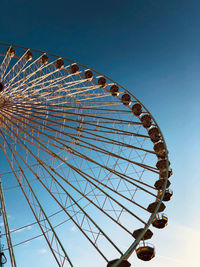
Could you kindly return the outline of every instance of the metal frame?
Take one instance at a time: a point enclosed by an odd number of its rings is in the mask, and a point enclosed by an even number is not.
[[[165,180],[165,184],[163,190],[162,195],[159,199],[158,205],[157,206],[154,212],[150,217],[148,221],[145,225],[144,231],[140,234],[138,238],[135,240],[129,248],[113,266],[113,267],[117,267],[118,264],[123,260],[127,260],[134,250],[144,234],[151,224],[156,215],[161,204],[165,193],[168,177],[168,170],[169,166],[167,166],[167,174]],[[111,82],[117,85],[125,92],[129,94],[134,98],[136,102],[140,103],[142,107],[146,110],[146,112],[150,114],[150,113],[146,108],[133,94],[117,83],[115,82],[111,79],[104,75],[103,76]],[[166,150],[167,152],[167,147],[162,133],[158,125],[152,115],[151,115],[155,125],[157,126],[160,131],[162,139],[165,144]],[[58,56],[48,53],[45,54],[58,58],[60,58]],[[25,49],[27,49],[27,48],[19,46],[11,45],[14,47]],[[41,53],[45,53],[45,52],[33,49],[31,49],[31,51],[35,51]],[[72,63],[76,63],[74,61],[64,58],[63,59]],[[102,74],[92,69],[89,69],[97,74],[102,75]],[[11,46],[8,44],[0,43],[0,45]],[[87,67],[81,64],[77,63],[79,65],[85,68],[87,68]],[[24,112],[26,112],[27,108],[28,107],[24,108]],[[73,136],[73,138],[78,140],[79,139]],[[167,163],[168,161],[168,152],[167,154]],[[85,174],[80,171],[81,175]],[[34,116],[32,116],[32,120],[34,120]],[[11,114],[13,118],[14,116],[15,115]],[[59,115],[55,117],[59,118]],[[97,146],[96,149],[100,149]],[[73,148],[69,148],[72,150],[73,152]],[[23,120],[23,114],[22,116],[21,120],[22,118]],[[1,131],[1,135],[3,136],[2,133]],[[43,163],[43,167],[44,165],[44,161]],[[87,144],[87,142],[84,143]]]

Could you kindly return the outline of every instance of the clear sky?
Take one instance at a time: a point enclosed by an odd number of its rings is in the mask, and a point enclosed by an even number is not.
[[[48,1],[2,0],[0,6],[1,10],[0,21],[0,30],[1,42],[10,43],[46,51],[74,60],[105,74],[129,90],[145,104],[157,121],[166,139],[171,163],[174,173],[172,180],[172,188],[174,192],[174,199],[167,206],[166,212],[169,216],[169,227],[155,235],[154,241],[157,249],[157,256],[151,263],[137,262],[132,265],[138,267],[147,266],[164,266],[184,267],[188,266],[199,267],[198,252],[200,233],[200,217],[199,213],[200,193],[199,165],[200,129],[200,107],[199,103],[200,95],[200,78],[199,74],[200,68],[200,36],[199,32],[200,26],[200,3],[196,0],[185,1],[169,0],[131,0],[73,1]]]

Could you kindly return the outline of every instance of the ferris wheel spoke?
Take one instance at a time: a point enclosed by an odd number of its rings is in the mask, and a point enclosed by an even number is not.
[[[120,106],[115,104],[117,103],[108,103],[105,105],[96,105],[90,106],[92,105],[78,106],[69,106],[70,102],[73,104],[78,104],[73,102],[75,101],[62,100],[64,101],[59,101],[59,106],[57,102],[53,103],[51,103],[51,107],[54,108],[54,111],[59,109],[55,109],[55,108],[59,108],[60,111],[61,106],[63,110],[75,110],[73,109],[80,110],[90,110],[90,112],[88,113],[83,113],[87,115],[92,115],[93,113],[93,111],[106,111],[110,113],[108,113],[102,112],[104,113],[97,113],[100,115],[105,115],[128,114],[132,114],[132,112],[118,109],[104,109],[106,108],[104,107]],[[38,103],[35,101],[30,103],[33,106],[47,107],[48,106],[48,102],[47,101],[45,105],[44,102],[38,102]],[[27,101],[27,105],[31,105],[28,103]],[[18,104],[22,104],[20,103],[15,103]],[[102,108],[103,106],[104,108]]]
[[[130,162],[129,162],[124,170],[123,170],[121,166],[119,164],[119,169],[121,172],[122,173],[126,174],[130,165]],[[127,190],[130,194],[130,196],[132,196],[131,192],[128,187],[125,181],[123,180],[119,180],[119,182],[117,187],[117,189],[121,182],[125,185],[125,186]],[[134,166],[134,164],[131,165],[138,177],[138,172],[136,170]],[[132,152],[134,151],[130,150],[128,158],[131,158]],[[135,190],[139,189],[137,186]],[[122,149],[122,154],[123,154],[123,150]],[[124,155],[125,156],[127,157],[127,155]],[[130,141],[131,143],[131,138]]]
[[[96,184],[90,180],[95,180],[94,177],[93,177],[86,173],[80,170],[74,166],[70,164],[68,165],[73,169],[85,179],[91,183],[93,185],[105,195],[110,199],[116,203],[122,208],[123,208],[134,217],[144,224],[147,224],[144,221],[125,207],[115,199],[112,197]],[[104,187],[109,189],[118,195],[119,195],[124,198],[126,198],[126,197],[104,184],[103,185]],[[132,203],[137,205],[138,203],[132,201]],[[98,180],[97,183],[99,184],[103,184]],[[131,200],[127,198],[129,201]],[[145,209],[144,207],[141,208]]]
[[[115,222],[127,232],[131,235],[133,234],[130,231],[117,221],[111,216],[102,209],[101,210],[100,206],[96,205],[92,200],[87,197],[87,195],[91,193],[91,192],[95,190],[94,189],[89,192],[88,193],[84,195],[78,190],[74,187],[75,190],[81,194],[82,194],[83,198],[85,198],[86,197],[90,203],[94,205],[110,218],[112,220]],[[14,230],[10,231],[11,232],[19,231],[25,229],[23,228],[29,227],[35,224],[37,224],[37,222],[30,224],[20,228],[18,228]],[[35,238],[41,237],[43,235],[39,235],[30,239],[25,240],[25,241],[14,245],[14,246],[12,247],[17,246],[25,242],[27,242]],[[54,170],[55,173],[63,179],[63,177],[58,173]],[[49,216],[49,218],[57,214],[59,212],[55,213]],[[65,221],[60,224],[62,224],[66,222],[66,219]],[[58,225],[53,228],[55,228],[60,225]],[[69,206],[75,205],[73,204]],[[42,219],[40,222],[43,221]],[[49,165],[48,167],[50,168]],[[67,209],[69,208],[68,206]],[[6,250],[5,248],[4,250]]]
[[[126,198],[126,197],[115,190],[114,190],[110,187],[100,181],[96,179],[90,175],[84,172],[81,172],[81,176],[83,176],[89,183],[90,184],[91,184],[101,191],[105,194],[105,192],[98,186],[93,182],[91,181],[95,181],[97,184],[104,185],[102,186],[112,191],[121,197],[126,199],[126,200],[130,201],[130,199]],[[80,174],[80,173],[76,167],[66,162],[67,165]],[[139,204],[133,201],[131,201],[133,204],[137,205]],[[144,209],[144,207],[140,206],[140,207]],[[109,195],[107,194],[106,194],[107,196]],[[60,160],[62,160],[61,158]],[[118,202],[117,204],[119,204]],[[128,212],[130,212],[129,210]]]
[[[63,187],[62,189],[66,192],[65,193],[70,196],[71,200],[72,199],[85,215],[87,215],[87,218],[89,218],[88,216],[80,206],[80,205],[77,204],[69,194],[66,190],[65,191]],[[102,231],[95,223],[95,225],[101,233],[103,233],[103,234],[105,237],[105,233],[102,232]],[[109,242],[111,242],[115,247],[118,251],[119,252],[122,254],[119,250],[113,243],[109,238]],[[51,193],[51,194],[54,198],[55,200],[55,198],[51,192],[49,191],[47,187],[45,187],[48,192]],[[24,161],[21,157],[17,152],[18,151],[15,151],[21,159],[22,160]],[[54,178],[54,181],[58,184],[59,184],[57,180]],[[41,165],[41,160],[37,158],[37,159],[40,163]],[[36,177],[36,174],[30,169],[33,173]],[[94,224],[94,222],[90,217],[90,219]],[[30,150],[29,149],[29,153],[31,153],[32,154]],[[40,182],[44,185],[41,181]],[[107,235],[106,238],[108,239]],[[59,204],[61,203],[59,202],[58,202]],[[68,212],[67,214],[69,215]],[[43,166],[44,168],[44,165]]]
[[[119,249],[109,238],[103,231],[94,221],[84,210],[72,197],[64,188],[55,178],[47,169],[41,162],[42,162],[39,158],[35,157],[31,152],[31,150],[29,150],[29,153],[31,153],[33,157],[37,158],[36,159],[50,175],[53,179],[54,182],[59,185],[60,188],[64,191],[66,195],[70,197],[71,201],[78,207],[87,219],[88,221],[88,218],[91,222],[101,233],[115,248],[121,255],[123,254]],[[52,192],[55,188],[51,189],[46,186],[32,169],[29,166],[29,170],[38,178],[38,180],[45,188],[57,203],[70,218],[81,231],[93,245],[104,258],[106,260],[107,260],[103,253],[97,248],[95,244],[87,234],[81,227],[77,220],[74,219],[61,203],[55,196]],[[12,145],[10,145],[14,151],[23,162],[28,166],[27,164],[16,150],[13,149]],[[24,173],[23,172],[23,176],[24,176],[29,187],[30,187],[30,185]],[[20,169],[21,170],[22,170],[20,166],[21,165],[18,165]],[[37,204],[39,203],[37,200]],[[91,227],[90,223],[89,226],[90,227]],[[27,146],[26,149],[28,149]],[[75,208],[73,207],[72,207],[73,209]],[[15,159],[16,161],[16,156]],[[47,216],[46,219],[47,221]]]
[[[91,86],[89,87],[85,87],[73,88],[75,87],[68,88],[71,86],[65,87],[60,87],[58,84],[59,88],[56,88],[56,86],[54,91],[56,95],[55,96],[51,96],[51,92],[41,92],[40,95],[41,103],[42,101],[42,100],[48,97],[48,101],[51,101],[60,99],[62,103],[62,100],[63,96],[66,97],[74,97],[78,95],[83,96],[83,93],[86,92],[90,91],[94,91],[95,88]],[[32,95],[30,95],[27,97],[29,101],[31,100],[35,100],[36,93],[40,92],[40,90],[39,88],[37,92],[34,91]],[[41,87],[42,90],[47,89],[49,89],[49,85],[48,87]],[[63,93],[59,95],[58,94],[58,93]],[[52,89],[52,87],[54,86],[50,85]],[[83,81],[80,82],[84,82],[84,79]],[[93,95],[92,93],[91,95]],[[76,84],[77,86],[77,83]],[[74,91],[76,92],[73,92]],[[59,102],[60,104],[60,101]]]
[[[5,73],[10,63],[11,59],[11,57],[9,55],[10,51],[12,47],[11,45],[7,50],[6,54],[4,58],[0,67],[0,73],[1,71],[0,79],[2,82]]]
[[[41,93],[41,96],[46,97],[49,95],[51,95],[51,90],[49,91],[46,90],[54,87],[56,90],[53,91],[58,92],[65,92],[65,91],[67,88],[69,92],[71,87],[73,90],[73,87],[72,86],[80,84],[85,82],[85,79],[80,80],[76,80],[68,81],[67,83],[68,85],[60,83],[64,81],[64,80],[73,76],[73,74],[69,73],[65,76],[57,79],[53,78],[51,80],[45,81],[48,77],[60,71],[57,69],[53,69],[52,71],[39,77],[34,80],[31,80],[27,85],[26,83],[26,88],[21,87],[20,92],[23,95],[25,95],[24,99],[26,99],[27,97],[25,93],[29,90],[32,89],[32,90],[31,94],[30,92],[28,98],[33,99],[35,98],[33,97],[39,93]],[[30,97],[33,96],[32,98]],[[29,84],[30,82],[30,86]]]
[[[45,74],[44,74],[32,80],[27,83],[29,89],[37,87],[41,87],[40,86],[45,89],[49,88],[50,84],[51,86],[60,85],[65,85],[62,83],[60,84],[60,82],[62,82],[72,76],[74,74],[68,74],[67,72],[67,75],[59,77],[53,77],[53,74],[57,73],[59,71],[54,69],[50,72]],[[45,79],[47,78],[52,75],[52,78],[47,80]],[[47,65],[42,69],[43,70],[51,64]],[[55,62],[55,61],[51,63],[52,66]]]
[[[44,80],[58,71],[59,70],[55,68],[54,67],[51,71],[38,77],[33,80],[32,79],[32,83],[34,80],[35,84],[35,85]],[[26,52],[18,61],[13,67],[10,71],[10,72],[14,71],[14,68],[19,64],[22,59],[24,59],[25,54],[30,50],[27,50]],[[51,65],[50,63],[46,65],[41,69],[36,72],[43,70],[44,72],[44,69],[49,67]],[[26,65],[22,65],[20,70],[23,71],[23,67]],[[16,78],[20,73],[22,72],[18,73],[17,74]],[[12,83],[13,86],[17,84]],[[27,68],[30,66],[29,64]],[[13,81],[13,80],[14,79],[10,80]],[[27,60],[26,62],[28,62]],[[30,82],[31,84],[31,81]],[[29,85],[29,82],[28,83]],[[22,89],[23,91],[23,88]]]
[[[10,70],[3,78],[3,81],[5,82],[5,86],[6,88],[9,84],[13,84],[12,83],[21,73],[24,67],[28,64],[28,60],[25,59],[25,57],[30,50],[29,49],[25,51],[25,52],[19,59],[16,63]]]
[[[75,93],[70,93],[65,95],[65,97],[72,97],[70,98],[74,97],[75,99],[72,101],[75,103],[84,102],[88,103],[87,102],[97,103],[100,102],[99,98],[100,99],[104,98],[111,95],[109,93],[99,94],[98,96],[96,93],[94,97],[94,93],[92,94],[87,94],[85,95],[81,94],[80,90]],[[56,102],[59,98],[62,99],[63,97],[63,95],[59,95],[61,96],[48,97],[49,100],[49,104],[50,103],[56,99]],[[77,98],[76,98],[79,93],[79,98],[77,101]],[[49,95],[44,95],[44,97],[45,97]],[[101,101],[101,102],[105,103],[105,101]],[[94,99],[98,99],[97,100],[93,101]],[[93,88],[90,89],[93,90]],[[89,91],[88,89],[87,91]]]
[[[149,166],[142,164],[142,165],[136,162],[128,160],[130,161],[130,162],[137,165],[145,168],[152,171],[155,171],[156,169],[150,166]],[[94,148],[92,149],[96,149],[96,148],[100,150],[104,153],[106,154],[110,153],[110,152],[103,149],[90,144],[91,143],[86,142],[82,140],[81,140],[82,142],[88,144],[92,147]],[[57,133],[58,131],[46,125],[45,127],[48,127],[49,130],[49,127],[52,131],[52,129],[56,131]],[[64,132],[61,134],[67,135],[66,132]],[[115,154],[115,157],[119,157],[119,156]],[[74,127],[70,127],[68,126],[66,127],[72,128]],[[34,121],[35,122],[39,124],[38,122]],[[75,136],[74,139],[77,139]],[[123,159],[122,157],[119,158]],[[33,117],[38,117],[36,116],[35,116]],[[70,136],[69,134],[68,137]]]
[[[55,63],[55,61],[44,65],[40,63],[40,59],[43,58],[41,57],[47,54],[45,53],[38,58],[30,64],[25,68],[24,68],[22,72],[25,74],[25,76],[20,78],[19,80],[11,84],[10,89],[12,90],[17,86],[18,89],[20,93],[22,92],[22,88],[21,88],[24,84],[28,85],[29,83],[33,83],[33,82],[38,80],[41,76],[40,75],[38,79],[38,77],[33,79],[34,80],[29,81],[31,77],[38,74],[38,72],[43,71],[50,65]],[[35,69],[32,69],[34,66],[35,63],[36,67]],[[29,69],[29,73],[26,75],[26,71],[28,71]],[[53,82],[53,79],[52,80]]]
[[[126,176],[124,173],[123,175],[120,173],[101,164],[96,161],[93,160],[89,158],[82,154],[81,154],[72,148],[57,140],[60,138],[57,138],[56,142],[61,144],[63,147],[62,147],[54,146],[61,149],[63,149],[64,146],[66,149],[70,149],[74,154],[80,156],[85,159],[90,161],[103,168],[110,171],[110,172],[115,174],[121,178],[126,180],[127,182],[132,183],[132,184],[154,196],[156,196],[149,191],[132,182],[133,181],[137,181],[138,183],[138,180],[131,178],[133,177]],[[140,182],[140,183],[154,189],[154,188],[150,186],[147,184]],[[50,155],[54,155],[56,154],[52,151],[49,151]],[[37,138],[29,136],[34,139],[35,139],[36,143],[38,142]],[[52,135],[52,140],[56,140],[55,139]],[[41,134],[45,135],[42,131]],[[48,137],[51,137],[49,134]],[[27,132],[25,133],[29,135]],[[45,149],[47,148],[43,145],[45,148]],[[47,153],[49,152],[47,151],[46,151]],[[112,153],[108,154],[111,155],[111,154]],[[64,139],[63,141],[65,141]],[[119,156],[118,158],[120,158]]]
[[[133,200],[136,193],[136,192],[139,188],[137,186],[133,193],[129,190],[129,188],[125,182],[124,181],[123,179],[122,181],[120,179],[119,183],[120,185],[120,182],[122,182],[125,184],[126,189],[130,192],[131,200]],[[134,166],[132,166],[136,173],[138,177],[138,181],[141,181],[143,173],[144,173],[144,168],[141,174],[139,175],[137,171],[136,171]],[[119,214],[117,219],[119,220],[123,212],[123,208]],[[143,163],[144,160],[147,154],[148,153],[146,153],[143,158],[141,162]]]
[[[17,81],[13,82],[11,80],[10,89],[12,91],[12,95],[14,93],[16,93],[16,91],[20,92],[20,87],[21,87],[26,83],[27,85],[27,81],[33,76],[36,75],[37,72],[41,70],[42,70],[43,65],[39,64],[40,59],[42,56],[41,54],[41,56],[32,62],[20,71],[22,72],[20,73]],[[20,74],[22,75],[24,76],[22,77],[20,76]]]
[[[52,101],[56,97],[51,96],[52,91],[51,91],[53,88],[54,90],[54,91],[57,95],[60,91],[61,92],[63,93],[64,89],[63,91],[64,88],[60,88],[60,86],[55,84],[56,85],[50,84],[44,87],[44,84],[33,84],[30,86],[25,88],[27,89],[23,90],[22,91],[22,95],[24,100],[28,99],[29,101],[31,100],[35,100],[35,98],[39,95],[40,95],[40,99],[45,99],[47,97]],[[78,85],[76,84],[83,82],[85,81],[83,81],[79,82],[73,82],[72,86],[74,84]],[[26,92],[26,91],[30,91],[31,88],[32,90],[32,92],[27,95]],[[46,90],[50,89],[52,89],[49,91]],[[48,97],[50,94],[51,98],[49,97]],[[68,87],[69,88],[71,85],[68,86]],[[58,98],[58,95],[57,96]],[[52,97],[52,100],[51,99]]]
[[[139,188],[140,188],[145,191],[155,196],[155,195],[141,187],[129,180],[127,180],[127,178],[121,177],[119,173],[116,173],[118,176],[124,179],[126,179],[126,181],[130,182],[129,183],[133,184]],[[48,153],[52,155],[53,155],[55,154],[51,151],[47,151],[47,153]],[[26,141],[31,142],[29,140]],[[35,146],[37,145],[35,144],[34,144]],[[137,182],[139,181],[137,180],[136,180]],[[142,183],[143,184],[145,185],[146,184]],[[126,177],[128,177],[127,175]],[[112,188],[111,190],[113,190]]]
[[[145,159],[147,155],[147,153],[151,153],[150,151],[146,150],[144,155],[142,156],[138,153],[138,149],[135,150],[135,151],[138,157],[139,159],[140,157],[141,163],[142,164],[143,164]],[[144,173],[145,169],[142,170],[142,174],[139,174],[136,169],[134,164],[133,166],[132,164],[133,171],[134,170],[138,177],[139,181],[141,181],[142,175]],[[125,154],[122,150],[122,156],[124,153],[124,157],[126,156],[126,152]],[[130,164],[129,162],[127,165],[127,170],[128,168],[128,167]],[[140,188],[135,189],[137,190]],[[129,152],[132,153],[132,151]],[[144,140],[143,143],[145,140],[144,138]],[[142,148],[142,145],[141,146]],[[130,159],[130,156],[129,157]],[[126,171],[125,172],[126,174]]]
[[[15,172],[10,161],[7,156],[3,148],[1,147],[8,162],[23,193],[32,212],[35,217],[42,232],[53,255],[59,266],[64,266],[65,262],[67,262],[72,266],[73,266],[69,258],[52,226],[39,201],[34,192],[27,178],[16,157],[15,152],[19,157],[19,155],[7,141],[4,137],[1,130],[0,129],[0,133],[4,139],[8,146],[24,178],[24,182],[21,182]],[[40,223],[41,217],[45,223],[45,226]],[[62,254],[63,255],[61,261],[57,256]],[[31,198],[33,202],[37,203],[37,205],[31,205]],[[44,229],[48,229],[48,235],[46,234]],[[55,245],[58,250],[58,251],[54,248],[53,248]],[[51,237],[50,234],[50,230],[51,232]]]
[[[107,117],[105,116],[98,116],[86,113],[64,111],[65,107],[66,106],[58,106],[61,108],[56,110],[54,105],[52,110],[52,108],[51,105],[45,106],[45,108],[43,108],[41,104],[36,105],[35,103],[26,103],[26,104],[24,107],[27,107],[32,109],[41,114],[45,115],[44,111],[45,112],[49,112],[48,115],[53,117],[57,119],[62,119],[69,120],[64,116],[68,115],[77,117],[78,116],[85,118],[87,118],[98,119],[98,123],[108,123],[112,124],[115,123],[133,125],[142,125],[140,122],[124,120],[118,118],[120,117],[109,118],[108,116],[110,115],[109,113],[103,114],[107,115]],[[23,108],[23,106],[21,103],[15,103],[19,108]],[[74,107],[75,110],[80,108],[78,107]],[[82,122],[81,118],[80,120],[76,120],[79,122]],[[49,113],[51,112],[55,112],[53,114]],[[94,121],[87,121],[92,123]],[[106,121],[101,121],[101,120],[105,120]],[[60,109],[62,108],[63,110]],[[113,111],[115,110],[110,110]],[[111,115],[113,114],[112,112]],[[83,122],[84,123],[85,119]],[[147,137],[149,136],[144,136]]]
[[[99,181],[95,180],[93,177],[89,176],[87,175],[89,174],[84,173],[84,175],[85,175],[96,181],[98,183],[102,184],[103,186],[108,188],[122,197],[125,198],[130,201],[131,200],[127,198],[121,194],[117,192],[116,192],[111,188],[107,186]],[[54,156],[58,158],[65,163],[72,168],[73,168],[73,166],[69,164],[57,155]],[[134,204],[139,205],[138,203],[134,202]],[[91,181],[90,180],[86,180],[89,181],[91,184]],[[140,206],[140,207],[144,209],[144,207]],[[54,152],[50,151],[51,154]]]
[[[51,111],[57,111],[56,107],[57,109],[58,107],[58,113],[61,107],[64,111],[65,109],[68,110],[74,109],[81,110],[86,110],[91,109],[93,112],[91,113],[84,113],[87,115],[92,115],[95,110],[96,111],[105,111],[109,112],[109,116],[110,115],[114,114],[111,112],[116,112],[116,114],[131,114],[133,113],[129,110],[114,109],[102,108],[98,108],[91,106],[93,107],[87,106],[89,107],[81,106],[76,106],[76,107],[68,105],[62,106],[62,101],[61,104],[58,105],[58,104],[53,105],[54,110]],[[44,107],[45,109],[48,105],[49,107],[48,103],[44,104],[45,103],[36,104],[31,102],[31,103],[27,105],[31,105],[32,107],[37,106]],[[68,112],[66,113],[70,114],[74,114],[76,113]],[[106,114],[104,113],[97,113],[100,114]],[[16,104],[20,104],[22,103],[17,103],[16,101]],[[141,124],[140,122],[139,124]]]
[[[56,103],[59,99],[59,103],[62,102],[63,97],[67,98],[71,97],[70,98],[74,97],[75,99],[73,102],[76,103],[76,102],[80,102],[80,100],[78,100],[77,101],[75,97],[79,96],[80,97],[78,98],[85,102],[87,100],[94,99],[98,99],[103,98],[109,96],[109,94],[101,94],[97,95],[97,93],[95,97],[94,98],[94,93],[88,94],[84,94],[86,95],[82,94],[87,91],[87,92],[92,90],[92,91],[94,90],[92,86],[91,88],[84,91],[79,90],[79,91],[71,93],[71,92],[67,94],[64,95],[65,91],[61,90],[56,90],[55,93],[57,95],[49,97],[49,93],[41,93],[40,98],[41,100],[39,101],[46,100],[47,96],[48,97],[48,101],[51,105],[52,102],[55,102]],[[31,100],[35,100],[35,96],[34,94],[32,98],[28,98],[29,102]],[[87,98],[85,98],[81,99],[81,97],[84,97],[87,96]],[[58,95],[59,92],[63,94]],[[54,101],[56,100],[56,102]]]
[[[65,163],[70,167],[80,174],[81,174],[85,179],[87,175],[89,177],[94,180],[95,180],[94,178],[87,174],[82,171],[80,171],[76,168],[70,164],[68,163],[53,152],[51,152],[52,155]],[[118,204],[132,215],[136,218],[141,221],[145,224],[140,218],[133,213],[118,202],[117,203]],[[127,198],[123,195],[109,187],[104,184],[102,185],[107,188],[108,188],[115,193],[126,199],[130,201],[131,200]],[[95,184],[90,180],[88,181],[101,191],[108,196],[108,194]],[[145,210],[147,210],[144,207],[135,202],[132,202],[136,205]],[[30,153],[32,154],[31,150],[29,150],[29,154]],[[36,159],[39,161],[40,163],[40,159]],[[116,203],[116,200],[115,201],[112,197],[112,201],[113,199]],[[100,183],[99,181],[96,182]],[[21,145],[24,146],[24,144]],[[120,176],[119,173],[118,176]]]
[[[130,144],[127,144],[117,140],[113,140],[113,142],[110,138],[106,138],[105,136],[94,135],[97,137],[95,138],[94,138],[86,136],[85,136],[81,134],[79,137],[79,141],[81,141],[81,138],[94,141],[100,142],[106,145],[107,144],[113,144],[117,146],[122,147],[131,148],[135,150],[139,150],[145,152],[147,152],[151,154],[155,154],[155,152],[141,147],[137,147]],[[76,136],[75,134],[71,134],[71,136]],[[97,139],[98,136],[99,139]]]
[[[6,210],[5,202],[4,197],[2,186],[1,177],[0,178],[0,199],[1,207],[1,211],[3,215],[3,220],[5,229],[5,233],[7,241],[8,248],[11,262],[12,267],[17,267],[16,263],[15,256],[12,243],[10,232],[8,221]]]
[[[37,222],[34,222],[32,223],[19,228],[11,230],[10,233],[19,231],[31,226],[37,224]],[[38,235],[30,239],[28,239],[25,241],[14,245],[14,246],[12,247],[17,246],[25,242],[27,242],[35,238],[41,237],[43,235]],[[54,170],[49,166],[43,162],[48,168],[63,179],[63,176],[62,176]],[[49,218],[56,215],[62,211],[63,210],[60,210],[48,216],[48,218]],[[84,195],[83,196],[80,200],[86,196],[87,198],[87,195],[91,194],[94,190],[94,189],[90,191]],[[55,228],[62,224],[66,222],[68,220],[65,220],[65,221],[59,224],[54,227]],[[123,228],[123,229],[131,234],[127,229],[123,227],[123,225],[120,226]],[[5,190],[11,189],[15,188],[13,187],[11,188],[5,188]],[[75,205],[73,204],[67,207],[68,210],[72,205]],[[95,204],[93,201],[90,203]],[[17,170],[14,172],[17,173]],[[80,192],[79,190],[80,194],[83,194]],[[2,236],[4,235],[6,234],[2,234]],[[76,190],[75,186],[74,189]],[[39,221],[41,222],[44,220]],[[112,216],[111,219],[113,219]],[[118,223],[117,221],[116,223]],[[6,250],[5,248],[4,250]],[[88,199],[89,201],[89,198]]]
[[[86,124],[93,127],[96,127],[108,130],[106,129],[113,131],[110,133],[121,134],[131,136],[136,136],[145,138],[149,138],[149,136],[139,134],[135,134],[131,132],[120,130],[122,129],[113,128],[100,125],[99,125],[85,121],[72,119],[70,118],[65,118],[65,121],[76,122],[83,124]],[[30,116],[37,119],[39,118],[40,120],[45,121],[51,122],[59,126],[59,125],[63,125],[63,127],[77,130],[77,127],[72,127],[68,125],[64,125],[60,123],[57,120],[56,122],[52,119],[43,117],[44,114],[43,113],[38,111],[34,111],[34,115],[30,113]],[[25,106],[19,106],[18,111],[23,114],[26,115],[27,113],[25,112],[31,110]],[[87,134],[94,135],[89,131],[94,130],[94,131],[97,129],[89,128],[90,129],[85,128],[80,130],[87,133]],[[48,114],[48,118],[52,116],[61,119],[59,120],[63,120],[63,117],[59,116],[51,115],[53,114]],[[35,115],[39,114],[42,118]],[[104,136],[98,136],[102,138]],[[154,153],[156,152],[151,151]],[[84,116],[83,113],[82,116]],[[113,123],[115,122],[114,120]],[[81,114],[80,115],[81,117]]]
[[[81,176],[85,178],[89,183],[93,185],[102,192],[108,197],[114,201],[123,208],[141,221],[141,219],[140,219],[134,214],[128,210],[122,205],[118,202],[109,196],[108,195],[105,191],[104,191],[98,186],[93,182],[90,180],[91,179],[95,181],[99,184],[100,184],[107,188],[111,190],[115,193],[126,199],[130,201],[131,200],[127,198],[123,195],[117,192],[111,188],[109,187],[97,180],[93,177],[82,171],[80,171],[74,166],[70,164],[65,161],[66,164],[74,170],[80,174],[81,174]],[[139,204],[137,203],[132,201],[132,203],[136,204],[137,205]],[[59,157],[60,160],[63,161],[64,161],[64,160]],[[140,207],[144,209],[144,207],[140,206]],[[57,173],[56,173],[57,175],[59,174]],[[44,164],[46,165],[45,162]],[[144,221],[143,223],[145,224]],[[91,178],[89,179],[87,178]]]
[[[156,197],[156,195],[155,195],[151,192],[138,185],[134,183],[128,179],[124,177],[122,177],[126,175],[123,174],[123,176],[122,175],[122,174],[113,170],[104,166],[99,164],[100,166],[106,168],[104,169],[108,169],[111,172],[115,173],[117,175],[121,178],[122,178],[129,183],[133,184],[135,186]],[[40,142],[35,138],[34,138],[36,142],[38,142],[41,146],[45,147],[43,148],[40,147],[40,149],[41,149],[50,154],[50,155],[54,155],[54,157],[56,157],[60,159],[62,161],[68,165],[68,163],[61,158],[52,151],[48,149]],[[23,138],[24,139],[29,142],[32,143],[32,145],[39,147],[40,146],[38,146],[34,143],[31,142],[30,140]],[[141,207],[146,210],[145,208],[141,206],[137,203],[135,201],[134,205],[135,204]],[[124,196],[120,194],[120,196],[124,197],[125,198],[130,201],[130,199],[129,199]],[[144,185],[148,186],[150,186],[144,183],[140,182],[141,183]],[[108,188],[114,192],[114,190],[113,189],[108,187]],[[131,179],[137,181],[137,182],[139,181],[135,179]],[[29,149],[29,153],[31,152]],[[125,176],[127,177],[129,178],[131,177]],[[95,162],[96,164],[98,163],[96,162]],[[102,185],[106,186],[103,184],[102,184]],[[153,186],[152,188],[154,189]]]

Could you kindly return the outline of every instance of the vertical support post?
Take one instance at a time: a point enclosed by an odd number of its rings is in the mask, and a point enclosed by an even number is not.
[[[0,267],[3,267],[2,258],[3,254],[2,256],[2,246],[0,241]],[[1,237],[0,235],[0,239],[1,241]]]
[[[11,239],[9,227],[8,220],[7,216],[5,203],[4,198],[3,190],[1,180],[1,176],[0,179],[0,197],[1,207],[3,219],[5,231],[8,247],[10,258],[11,263],[12,267],[17,267],[15,257],[13,248]],[[6,259],[6,258],[3,252],[2,253],[2,248],[0,248],[0,267],[4,267],[3,266],[5,262],[3,264],[3,257],[5,261]]]
[[[5,256],[3,251],[3,247],[4,247],[1,242],[1,236],[2,238],[1,234],[1,230],[0,232],[0,267],[3,267],[7,260]],[[2,212],[0,208],[0,217],[2,214]],[[0,228],[1,229],[1,226]]]

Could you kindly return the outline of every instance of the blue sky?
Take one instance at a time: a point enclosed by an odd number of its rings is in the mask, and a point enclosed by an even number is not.
[[[11,1],[1,0],[0,28],[1,42],[9,43],[42,50],[56,54],[74,60],[105,74],[129,90],[144,103],[154,116],[162,130],[166,140],[170,154],[170,158],[174,173],[172,180],[172,187],[174,191],[174,200],[166,206],[169,217],[169,226],[155,237],[158,257],[148,265],[142,262],[138,262],[133,266],[160,266],[164,267],[169,265],[177,267],[190,265],[194,267],[198,267],[197,256],[191,250],[200,235],[199,225],[200,221],[199,210],[200,197],[199,190],[200,183],[199,176],[200,171],[198,159],[199,155],[200,107],[199,103],[200,95],[199,86],[200,80],[199,76],[200,58],[200,37],[199,33],[200,23],[199,13],[200,9],[200,3],[194,0],[188,1],[169,0],[119,1],[79,1]]]

